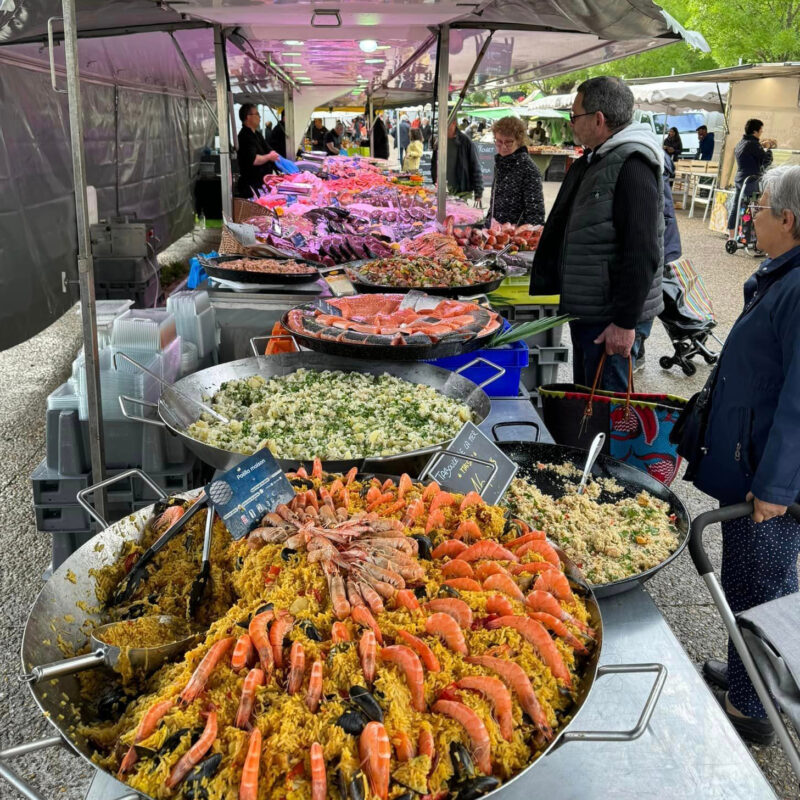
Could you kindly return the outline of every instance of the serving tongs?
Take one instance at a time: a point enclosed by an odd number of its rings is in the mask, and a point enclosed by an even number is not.
[[[20,682],[35,683],[101,666],[105,666],[115,671],[121,672],[125,662],[129,663],[130,669],[137,672],[147,673],[156,669],[169,659],[184,652],[197,641],[199,634],[191,629],[185,620],[168,615],[157,616],[158,624],[174,628],[180,638],[156,646],[124,648],[104,642],[101,634],[126,621],[113,622],[97,627],[90,636],[90,652],[85,654],[42,665],[32,667],[30,672],[19,675]],[[125,660],[120,662],[124,650]]]
[[[207,510],[204,537],[201,568],[194,580],[191,589],[188,604],[188,617],[193,618],[206,592],[210,575],[210,552],[212,539],[214,515],[214,509],[210,506]]]
[[[508,242],[501,250],[494,252],[490,255],[483,258],[479,261],[473,264],[474,267],[478,267],[497,266],[497,261],[500,257],[508,252],[513,245],[513,242]]]
[[[109,605],[115,606],[128,601],[133,595],[147,572],[147,568],[152,560],[185,526],[198,512],[208,504],[208,495],[203,491],[195,501],[176,522],[171,525],[141,556],[120,583],[109,601]]]

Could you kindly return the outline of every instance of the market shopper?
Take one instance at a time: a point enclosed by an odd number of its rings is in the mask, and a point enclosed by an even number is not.
[[[263,180],[266,175],[274,171],[273,165],[278,159],[278,154],[267,143],[259,129],[260,119],[260,113],[254,104],[247,103],[242,105],[239,110],[239,116],[242,126],[238,134],[238,147],[237,158],[239,166],[240,176],[237,185],[237,195],[246,198],[250,198],[264,186]]]
[[[410,139],[403,164],[402,169],[407,172],[418,171],[423,150],[422,135],[420,128],[412,128],[409,135]]]
[[[410,143],[410,126],[407,115],[403,114],[400,120],[397,131],[397,144],[398,148],[399,164],[402,165],[404,160],[405,153]]]
[[[496,150],[494,182],[492,188],[489,218],[501,223],[540,225],[544,224],[545,210],[541,174],[528,153],[525,143],[525,125],[520,119],[510,116],[497,120],[492,127]]]
[[[769,256],[744,285],[744,309],[728,335],[716,368],[702,393],[710,396],[703,421],[698,411],[688,429],[702,432],[678,450],[690,458],[687,479],[725,506],[752,499],[754,507],[753,517],[722,523],[722,585],[734,613],[798,591],[797,559],[800,552],[800,524],[784,512],[800,498],[800,262],[800,166],[784,166],[768,171],[762,180],[765,192],[751,209],[760,246]],[[728,662],[707,661],[703,670],[734,726],[745,739],[762,744],[770,743],[775,735],[733,644],[728,645]]]
[[[344,126],[341,122],[337,122],[334,128],[327,132],[324,140],[327,154],[332,155],[339,155],[341,149],[342,137],[344,130]]]
[[[667,137],[664,139],[663,146],[664,151],[673,159],[681,158],[683,147],[682,140],[676,127],[669,128]]]
[[[308,136],[311,142],[313,152],[314,151],[323,152],[328,152],[325,144],[325,137],[328,132],[327,128],[325,127],[321,118],[317,118],[313,120],[308,132]]]
[[[476,150],[468,136],[458,129],[457,121],[452,121],[448,127],[447,168],[446,179],[448,190],[452,195],[474,198],[476,205],[480,205],[483,193],[483,178]],[[435,141],[432,149],[431,172],[433,182],[437,183],[437,145]]]
[[[545,225],[535,257],[530,286],[530,294],[561,294],[560,311],[579,318],[569,324],[573,346],[573,381],[591,386],[603,351],[608,355],[603,375],[602,389],[624,392],[628,383],[628,360],[638,327],[650,321],[663,310],[661,287],[664,245],[663,190],[663,149],[649,126],[633,122],[633,93],[619,78],[603,76],[584,81],[578,88],[570,117],[574,138],[585,147],[584,155],[571,165]]]
[[[713,157],[715,144],[715,137],[713,132],[709,133],[706,125],[702,125],[695,129],[698,137],[698,148],[695,155],[695,160],[711,161]]]
[[[778,144],[773,140],[765,138],[762,142],[763,123],[759,118],[746,121],[743,137],[736,146],[734,153],[736,158],[737,168],[735,179],[735,200],[738,201],[743,186],[748,179],[759,176],[771,165],[773,157],[771,150]],[[734,239],[739,209],[735,201],[728,218],[729,239]],[[755,181],[750,180],[748,185],[752,188]]]
[[[373,152],[374,157],[380,159],[389,159],[389,135],[381,114],[377,113],[374,118],[372,134]]]
[[[280,119],[273,129],[270,136],[269,141],[270,147],[285,159],[286,155],[286,141],[285,118],[285,113],[282,111]]]
[[[422,122],[421,128],[423,140],[424,149],[427,150],[430,148],[433,131],[429,119],[425,118]]]

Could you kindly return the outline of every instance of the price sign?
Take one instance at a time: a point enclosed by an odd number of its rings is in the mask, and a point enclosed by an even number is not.
[[[465,494],[471,491],[479,493],[488,504],[495,504],[501,499],[519,467],[510,459],[487,437],[472,422],[466,422],[447,450],[435,454],[428,463],[422,473],[420,479],[426,476],[431,478],[443,488],[456,493]]]
[[[497,151],[494,143],[480,142],[474,142],[473,145],[476,149],[485,187],[491,186],[494,180],[495,162],[495,158]]]
[[[282,503],[288,503],[296,494],[268,447],[264,448],[243,461],[237,466],[214,479],[206,487],[205,491],[211,503],[235,540],[241,539],[258,526],[263,516]]]

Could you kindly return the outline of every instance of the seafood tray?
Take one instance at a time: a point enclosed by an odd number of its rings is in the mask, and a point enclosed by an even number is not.
[[[225,268],[225,262],[242,260],[242,256],[219,256],[212,259],[199,258],[200,262],[210,277],[238,283],[267,284],[291,284],[306,283],[319,279],[318,265],[311,261],[300,258],[293,258],[292,260],[307,264],[309,271],[301,273],[286,273],[252,272],[245,270]]]
[[[496,313],[476,304],[441,299],[421,294],[369,294],[304,304],[285,313],[281,323],[303,345],[314,350],[335,355],[403,361],[410,361],[455,356],[474,350],[482,345],[502,327],[501,318]]]

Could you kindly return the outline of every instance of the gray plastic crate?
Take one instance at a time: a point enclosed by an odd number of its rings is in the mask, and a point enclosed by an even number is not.
[[[42,532],[59,532],[68,531],[89,533],[96,532],[97,524],[91,520],[83,507],[76,504],[52,505],[34,505],[37,529]],[[131,502],[125,503],[109,503],[106,509],[106,519],[111,523],[119,520],[133,512],[135,503]]]
[[[44,459],[36,468],[31,475],[31,480],[34,504],[39,505],[62,505],[75,504],[77,493],[91,484],[91,472],[76,476],[66,476],[48,467]],[[123,484],[115,484],[106,491],[109,503],[132,503],[134,499],[134,492]]]
[[[93,264],[96,284],[111,284],[115,285],[124,283],[141,284],[150,282],[156,274],[153,265],[144,257],[135,258],[102,256],[93,258]],[[160,268],[156,262],[156,267],[160,275]]]
[[[538,387],[547,384],[558,382],[559,365],[569,363],[569,347],[532,347],[529,354],[529,366],[522,371],[521,383],[530,394],[537,406],[541,406],[538,393]]]
[[[558,316],[558,305],[512,305],[500,306],[492,306],[500,314],[514,324],[522,322],[535,321],[543,318]],[[526,339],[529,348],[538,347],[558,347],[561,343],[565,326],[562,325]]]

